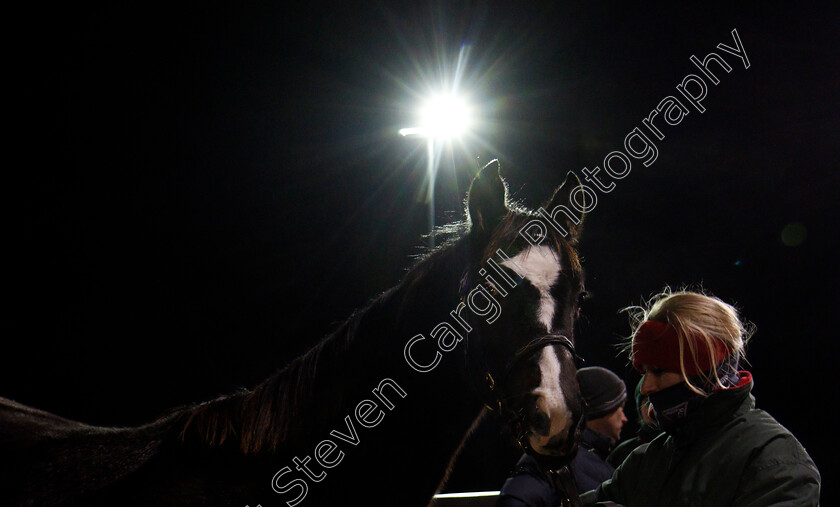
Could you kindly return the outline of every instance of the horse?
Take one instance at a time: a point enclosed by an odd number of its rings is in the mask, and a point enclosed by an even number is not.
[[[251,389],[241,389],[212,400],[174,408],[148,424],[135,427],[96,427],[0,398],[0,490],[8,506],[169,505],[240,506],[361,504],[415,506],[427,505],[444,484],[464,441],[488,412],[498,412],[526,452],[567,463],[574,456],[583,423],[583,402],[577,387],[573,330],[584,288],[584,275],[576,249],[585,210],[571,202],[577,179],[571,172],[545,205],[537,213],[511,201],[497,160],[479,170],[467,191],[464,220],[444,226],[450,237],[417,260],[397,285],[379,295],[306,352]]]

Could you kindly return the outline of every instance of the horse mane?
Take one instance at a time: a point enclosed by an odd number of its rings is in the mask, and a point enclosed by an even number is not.
[[[387,318],[412,319],[411,304],[428,293],[456,295],[451,287],[432,287],[428,284],[442,283],[440,279],[459,280],[469,263],[482,263],[496,254],[499,249],[513,255],[515,242],[521,242],[520,229],[525,220],[535,217],[535,213],[520,207],[513,207],[499,222],[490,236],[483,238],[479,258],[469,259],[472,248],[468,222],[458,222],[437,228],[436,233],[444,238],[440,245],[419,255],[400,283],[371,301],[366,307],[355,312],[333,332],[252,390],[241,389],[233,394],[181,409],[188,415],[180,433],[181,440],[187,440],[191,434],[197,437],[200,445],[218,446],[234,444],[245,454],[278,451],[300,433],[312,431],[311,422],[329,420],[351,395],[337,379],[348,378],[348,363],[366,352],[353,351],[352,345],[359,340],[359,330],[367,321]],[[558,234],[549,234],[546,241],[565,257],[574,273],[580,275],[582,271],[572,235],[566,241]],[[317,392],[322,405],[313,404],[313,392]],[[367,354],[382,347],[368,347]],[[303,419],[310,420],[310,425],[303,426]],[[429,276],[446,272],[449,276]]]
[[[326,421],[352,396],[338,380],[350,376],[348,363],[353,363],[352,358],[365,354],[370,361],[371,350],[355,351],[352,347],[359,339],[360,327],[370,327],[365,322],[374,321],[373,327],[385,319],[411,317],[406,314],[411,301],[424,293],[422,287],[425,282],[438,283],[429,273],[439,273],[441,269],[452,269],[453,258],[462,257],[465,248],[463,223],[448,228],[445,232],[449,237],[443,244],[418,256],[400,283],[371,300],[366,307],[356,311],[334,331],[251,390],[245,389],[202,403],[176,409],[186,417],[178,437],[184,442],[197,438],[197,444],[213,446],[236,445],[243,454],[280,451],[300,433],[312,431],[312,421]],[[316,390],[321,401],[328,400],[319,407],[312,401]]]
[[[178,414],[172,413],[146,425],[134,427],[98,427],[67,419],[45,411],[26,406],[12,400],[0,398],[0,447],[3,451],[0,463],[0,491],[11,491],[10,505],[52,505],[94,492],[134,472],[154,457],[163,445],[169,431],[178,418]]]
[[[329,367],[325,363],[346,354],[357,333],[358,323],[365,310],[356,312],[336,330],[307,351],[251,390],[241,389],[232,394],[223,396],[213,400],[181,409],[189,414],[179,434],[180,440],[187,440],[192,431],[203,445],[221,446],[234,440],[244,454],[255,454],[264,451],[278,451],[295,431],[296,422],[309,406],[307,402],[312,393],[311,389],[320,369]],[[340,405],[343,399],[330,399],[330,405]],[[337,396],[341,396],[340,391],[336,390]]]

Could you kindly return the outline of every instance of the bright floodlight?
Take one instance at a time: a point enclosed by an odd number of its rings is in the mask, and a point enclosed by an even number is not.
[[[420,111],[420,126],[400,129],[399,133],[403,136],[425,138],[427,147],[427,163],[428,183],[426,200],[428,204],[429,212],[430,233],[429,237],[430,247],[434,247],[435,241],[434,186],[440,158],[442,145],[464,134],[470,125],[470,108],[464,100],[452,94],[442,94],[434,97],[427,101]],[[463,54],[459,55],[459,68]]]
[[[468,129],[470,122],[470,114],[469,107],[463,99],[450,95],[440,95],[429,100],[422,109],[420,114],[421,126],[401,129],[399,133],[404,136],[413,136],[442,139],[448,139],[458,137]]]

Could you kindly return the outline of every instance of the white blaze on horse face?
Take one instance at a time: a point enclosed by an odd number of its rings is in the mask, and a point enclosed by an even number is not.
[[[548,247],[541,246],[527,248],[512,258],[504,261],[502,264],[523,276],[527,281],[539,291],[540,301],[537,317],[538,321],[545,325],[547,332],[551,333],[556,303],[550,294],[550,289],[558,279],[561,265],[556,253]]]
[[[552,444],[566,439],[572,419],[560,382],[562,369],[554,347],[548,346],[542,349],[539,364],[541,380],[539,386],[531,392],[537,396],[537,409],[549,419],[549,426],[547,434],[532,432],[529,437],[531,447],[538,452],[551,453],[546,447]],[[561,263],[556,253],[546,246],[528,248],[502,264],[518,273],[539,291],[540,300],[536,319],[544,325],[548,333],[552,332],[556,303],[550,292],[551,287],[557,282],[561,268]]]
[[[562,368],[554,347],[548,346],[543,348],[539,362],[539,366],[541,374],[541,385],[531,392],[537,396],[537,409],[548,417],[550,424],[547,434],[537,434],[532,432],[529,438],[532,448],[538,452],[543,451],[549,444],[566,438],[572,420],[572,416],[567,404],[560,382]]]

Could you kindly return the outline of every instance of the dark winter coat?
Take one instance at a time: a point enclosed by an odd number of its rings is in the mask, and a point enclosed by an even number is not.
[[[615,468],[606,461],[614,442],[608,437],[586,427],[581,437],[578,453],[570,465],[578,491],[583,492],[597,488],[602,482],[612,477]]]
[[[607,463],[616,469],[633,450],[642,445],[651,441],[662,432],[658,427],[652,426],[642,423],[642,424],[636,436],[622,442],[615,447],[606,458]]]
[[[560,505],[561,499],[554,482],[532,456],[524,454],[517,463],[512,474],[503,485],[496,507],[552,507]],[[569,466],[572,472],[578,491],[586,491],[595,488],[612,475],[614,469],[603,460],[610,451],[612,442],[609,438],[588,428],[582,433],[578,454]]]
[[[800,505],[815,506],[819,504],[820,476],[815,464],[797,439],[766,412],[755,408],[755,398],[750,394],[753,386],[751,375],[742,371],[742,381],[737,387],[718,391],[708,397],[697,411],[668,434],[663,434],[633,451],[617,470],[613,477],[598,488],[581,496],[585,505],[594,505],[599,501],[612,501],[627,507],[684,506],[712,506],[765,507],[777,505]]]
[[[560,504],[561,499],[553,482],[538,463],[534,457],[524,453],[517,463],[512,474],[507,479],[501,489],[496,507],[554,507]]]

